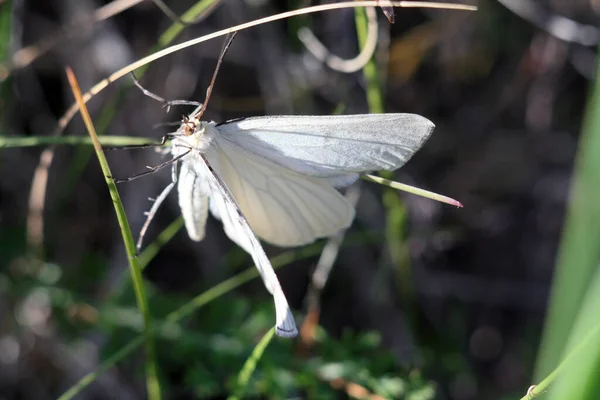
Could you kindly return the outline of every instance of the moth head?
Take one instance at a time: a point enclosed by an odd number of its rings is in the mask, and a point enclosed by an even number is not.
[[[184,115],[182,118],[182,129],[185,136],[191,136],[197,133],[203,133],[203,124],[198,118],[194,117],[190,118],[190,117]]]

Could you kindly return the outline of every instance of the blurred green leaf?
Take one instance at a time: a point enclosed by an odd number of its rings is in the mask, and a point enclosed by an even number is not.
[[[576,161],[567,214],[559,251],[548,313],[541,344],[535,375],[537,382],[547,375],[558,365],[584,297],[600,262],[600,111],[600,80],[596,79],[587,108]]]
[[[600,392],[600,347],[600,308],[600,268],[590,285],[582,306],[579,312],[566,348],[567,359],[561,364],[562,370],[558,376],[555,384],[550,389],[549,399],[558,400],[570,398],[584,400],[596,400]]]

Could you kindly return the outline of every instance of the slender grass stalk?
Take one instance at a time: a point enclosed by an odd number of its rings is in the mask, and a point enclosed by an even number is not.
[[[202,0],[197,2],[180,17],[184,21],[195,21],[204,13],[210,11],[211,8],[219,4],[222,0]],[[159,38],[157,48],[163,48],[173,42],[185,28],[185,26],[176,22],[169,27]]]
[[[456,200],[449,197],[445,196],[429,191],[395,181],[368,174],[362,174],[360,179],[373,182],[398,190],[417,195],[437,201],[452,205],[461,208],[463,207],[462,203]]]
[[[167,55],[197,44],[262,24],[285,19],[295,16],[338,9],[385,5],[409,8],[438,8],[451,10],[470,11],[478,10],[475,6],[447,3],[412,1],[394,1],[370,0],[358,0],[356,1],[350,1],[306,7],[296,10],[285,12],[262,18],[235,26],[217,31],[164,49],[142,58],[130,64],[115,72],[95,85],[83,95],[84,103],[88,101],[94,96],[106,88],[109,84],[130,73],[146,65]],[[78,104],[72,104],[59,121],[56,133],[62,132],[72,118],[76,113],[78,108]]]
[[[121,230],[129,263],[132,278],[138,306],[144,318],[144,336],[146,347],[146,378],[148,398],[152,400],[160,400],[161,397],[156,364],[151,324],[147,297],[145,292],[142,275],[131,230],[128,223],[124,208],[115,184],[112,178],[110,168],[104,155],[103,150],[95,131],[91,118],[83,101],[80,89],[75,77],[71,69],[67,67],[67,75],[75,97],[80,107],[80,111],[85,124],[92,141],[113,202]]]
[[[144,269],[149,263],[158,253],[163,246],[172,239],[175,234],[183,227],[184,223],[183,218],[179,217],[160,233],[156,239],[149,245],[146,248],[139,256],[140,267]]]
[[[363,66],[363,73],[365,80],[367,101],[370,113],[384,113],[384,105],[379,76],[375,59],[373,58]],[[360,50],[364,47],[368,38],[368,20],[364,8],[355,8],[355,21],[358,41]]]
[[[386,210],[386,236],[387,250],[390,254],[391,262],[395,267],[399,275],[398,279],[401,296],[405,304],[411,304],[414,297],[413,293],[412,276],[403,234],[403,228],[406,217],[406,211],[404,205],[395,190],[387,186],[383,192],[383,203]],[[381,113],[385,111],[380,79],[375,58],[373,58],[363,66],[363,73],[365,80],[367,101],[370,113]],[[365,46],[368,36],[368,19],[364,8],[355,8],[355,21],[358,41],[360,50]],[[393,171],[382,171],[378,173],[383,177],[378,180],[372,177],[366,179],[379,183],[392,181]],[[408,311],[412,307],[407,307]]]
[[[72,399],[83,391],[88,386],[92,383],[121,360],[125,358],[144,343],[144,336],[141,335],[135,338],[104,361],[92,372],[81,379],[58,398],[58,400],[68,400]]]
[[[251,376],[255,369],[266,348],[271,341],[275,333],[275,329],[271,328],[256,345],[252,353],[243,366],[238,376],[234,393],[227,398],[227,400],[239,400],[243,398]]]
[[[93,145],[92,139],[88,136],[67,136],[63,137],[49,136],[22,137],[8,136],[0,136],[0,148],[32,147],[50,145]],[[102,146],[121,146],[134,145],[159,144],[156,140],[149,138],[122,136],[99,136],[99,141]]]
[[[139,260],[140,268],[143,270],[158,253],[163,246],[170,241],[179,230],[183,227],[184,223],[183,218],[179,217],[163,230],[153,242],[145,248],[145,249],[139,256]],[[124,273],[112,295],[113,301],[118,302],[119,297],[123,294],[125,290],[129,285],[130,275]]]

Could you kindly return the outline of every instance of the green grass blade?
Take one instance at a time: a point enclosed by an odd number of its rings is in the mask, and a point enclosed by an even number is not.
[[[386,210],[386,236],[387,250],[390,256],[391,262],[396,269],[402,298],[405,304],[411,304],[414,298],[412,280],[412,273],[409,263],[408,254],[403,235],[403,228],[406,218],[405,208],[402,201],[394,190],[386,187],[383,192],[383,203]],[[382,89],[375,58],[373,58],[362,68],[366,86],[366,97],[370,113],[385,113]],[[355,20],[359,49],[363,48],[368,38],[368,19],[364,8],[355,8]],[[382,171],[378,173],[384,180],[391,181],[393,177],[393,172],[387,171]],[[407,310],[412,309],[407,306]]]
[[[375,60],[371,59],[363,68],[363,73],[366,83],[366,93],[367,101],[370,113],[383,113],[384,109],[383,94],[382,96],[380,81]],[[358,41],[360,50],[364,47],[368,37],[368,21],[365,10],[364,8],[355,8],[355,21]]]
[[[275,329],[271,328],[263,337],[255,347],[251,355],[244,364],[238,376],[234,393],[226,400],[238,400],[243,398],[245,392],[252,374],[256,368],[258,362],[264,353],[266,348],[272,339],[275,333]]]
[[[160,386],[158,381],[150,314],[141,271],[136,253],[136,249],[132,234],[120,196],[113,180],[111,171],[95,131],[91,118],[83,101],[80,90],[74,75],[69,68],[67,74],[76,99],[79,104],[81,113],[90,136],[110,194],[121,230],[129,264],[138,306],[144,318],[144,336],[146,347],[146,373],[148,398],[152,400],[158,400],[161,398],[160,391]]]
[[[543,378],[557,365],[563,353],[565,346],[588,286],[600,261],[600,80],[596,79],[592,95],[588,104],[576,161],[566,220],[559,250],[550,303],[536,368],[536,380]]]
[[[144,269],[149,263],[158,253],[163,246],[170,241],[179,230],[183,227],[184,223],[183,218],[179,217],[163,230],[153,242],[149,245],[146,248],[139,256],[140,267]]]
[[[92,139],[88,136],[67,136],[63,137],[49,136],[22,137],[4,136],[0,136],[0,148],[32,147],[50,145],[93,145]],[[154,144],[159,144],[156,140],[149,138],[121,136],[100,136],[99,141],[102,146],[120,146]]]
[[[361,174],[362,179],[376,183],[398,190],[417,195],[437,201],[452,205],[461,208],[464,206],[458,201],[449,197],[438,194],[434,192],[429,191],[388,179],[383,178],[369,174]]]
[[[551,391],[551,399],[575,398],[580,399],[595,399],[595,395],[600,390],[597,386],[598,366],[600,366],[600,324],[597,318],[592,317],[600,314],[600,273],[597,273],[592,285],[586,296],[586,300],[580,312],[569,343],[567,355],[556,369],[550,373],[547,377],[536,386],[531,395],[538,395],[548,390],[551,384],[556,381],[557,385]],[[525,394],[521,400],[529,400]]]
[[[87,386],[93,382],[100,376],[112,367],[118,362],[126,357],[144,343],[144,336],[140,335],[131,341],[125,346],[116,352],[99,365],[93,372],[85,376],[57,399],[60,400],[69,400],[73,398],[83,391]]]
[[[215,6],[222,0],[201,0],[196,3],[181,16],[181,19],[186,22],[194,21],[205,12],[210,11],[210,8]],[[185,28],[185,26],[176,22],[169,27],[160,37],[158,41],[158,46],[162,48],[170,44]]]

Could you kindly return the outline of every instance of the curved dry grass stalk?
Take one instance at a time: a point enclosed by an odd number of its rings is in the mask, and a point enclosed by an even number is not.
[[[39,162],[34,172],[31,188],[28,200],[28,210],[26,222],[27,229],[26,232],[26,240],[30,255],[35,259],[43,259],[43,239],[44,241],[43,230],[44,224],[43,215],[45,203],[45,197],[48,178],[48,172],[53,160],[55,146],[50,146],[42,151]]]
[[[372,0],[368,1],[351,1],[308,7],[302,9],[285,12],[262,18],[228,28],[166,48],[143,58],[115,72],[95,85],[82,96],[85,104],[94,96],[102,91],[111,83],[143,66],[144,66],[165,56],[203,42],[263,24],[272,22],[296,16],[339,9],[365,7],[379,6],[383,3],[388,3],[380,0]],[[474,6],[459,4],[416,1],[395,1],[388,4],[392,6],[406,8],[434,8],[451,10],[470,11],[474,11],[478,8]],[[79,109],[75,102],[71,106],[60,119],[55,134],[62,132]]]
[[[378,37],[378,27],[376,11],[374,7],[367,7],[366,11],[368,22],[368,36],[365,45],[357,56],[351,59],[344,59],[330,52],[319,40],[309,28],[303,27],[298,32],[298,37],[305,47],[313,56],[333,70],[344,73],[351,73],[356,72],[362,69],[372,57],[375,51]]]

